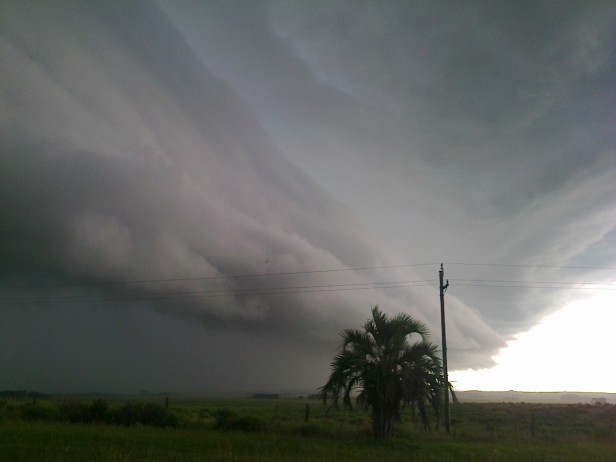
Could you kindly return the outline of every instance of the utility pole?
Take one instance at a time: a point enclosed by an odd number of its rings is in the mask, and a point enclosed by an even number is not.
[[[444,294],[449,285],[449,281],[447,279],[446,285],[443,284],[444,274],[443,264],[441,262],[441,267],[439,272],[440,292],[441,323],[442,333],[442,357],[444,376],[444,413],[446,433],[450,433],[450,423],[449,400],[449,383],[448,379],[447,356],[446,336],[445,319],[445,315]]]

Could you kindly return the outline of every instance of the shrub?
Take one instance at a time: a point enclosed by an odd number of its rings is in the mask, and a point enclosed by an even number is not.
[[[230,409],[226,408],[216,410],[213,414],[215,419],[215,428],[219,429],[223,429],[227,428],[231,420],[236,419],[238,416],[236,412]]]
[[[153,403],[126,403],[125,405],[111,412],[109,420],[113,423],[121,425],[130,426],[138,424],[154,426],[155,427],[176,427],[179,423],[177,416],[168,412],[160,405]]]
[[[53,421],[58,418],[58,414],[56,408],[44,405],[38,404],[28,404],[23,407],[22,413],[22,417],[26,420],[33,421]]]
[[[307,437],[312,437],[323,436],[328,433],[326,428],[322,425],[314,422],[308,422],[310,423],[305,423],[301,425],[297,428],[297,433],[302,436]]]
[[[262,418],[254,416],[240,416],[233,410],[227,408],[217,409],[214,413],[215,421],[215,428],[217,429],[234,431],[255,432],[265,431],[267,424]]]
[[[73,423],[83,423],[88,422],[88,406],[82,403],[73,402],[69,401],[65,401],[59,405],[59,416],[60,420],[67,421]]]
[[[93,401],[87,410],[87,416],[88,422],[97,422],[97,423],[109,421],[109,410],[107,402],[103,399],[94,399]]]
[[[103,399],[94,399],[90,405],[83,403],[67,401],[60,404],[58,408],[59,419],[73,423],[110,423],[111,417],[107,402]]]
[[[266,430],[267,424],[264,420],[258,417],[254,416],[243,416],[230,420],[227,428],[232,431],[255,432],[261,432]]]

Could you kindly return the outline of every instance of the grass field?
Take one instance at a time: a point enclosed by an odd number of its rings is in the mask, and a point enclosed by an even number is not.
[[[168,411],[175,416],[170,425],[159,428],[141,424],[127,426],[104,423],[70,423],[62,420],[56,411],[67,402],[49,401],[30,402],[11,400],[2,403],[0,418],[0,461],[204,461],[395,461],[616,461],[616,406],[506,403],[462,403],[452,407],[452,434],[432,429],[427,431],[413,421],[409,410],[405,411],[394,438],[389,441],[376,441],[371,438],[368,416],[362,411],[331,410],[312,399],[265,399],[241,399],[173,400]],[[125,403],[108,400],[109,410],[118,409]],[[78,403],[85,409],[91,402]],[[310,417],[305,421],[307,403]],[[158,400],[161,408],[165,400]]]

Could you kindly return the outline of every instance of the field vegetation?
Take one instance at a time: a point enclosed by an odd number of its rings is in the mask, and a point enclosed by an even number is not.
[[[427,461],[616,461],[616,406],[608,404],[462,403],[452,406],[452,433],[448,435],[431,427],[426,431],[418,415],[414,418],[409,406],[403,407],[393,437],[388,440],[374,440],[369,413],[357,406],[353,409],[335,408],[315,399],[299,398],[262,399],[173,399],[168,404],[164,398],[153,400],[97,397],[93,399],[21,399],[3,398],[0,402],[0,461],[201,461],[205,460],[228,461],[377,461],[402,460]]]

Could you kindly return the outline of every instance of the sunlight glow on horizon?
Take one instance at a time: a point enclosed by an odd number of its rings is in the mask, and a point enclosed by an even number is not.
[[[614,331],[616,324],[616,292],[598,294],[570,303],[558,311],[547,316],[537,325],[528,331],[517,335],[494,358],[496,366],[490,369],[451,371],[448,377],[457,390],[505,391],[509,390],[542,392],[553,391],[592,392],[616,392],[616,370],[614,366],[616,351],[616,335]]]

